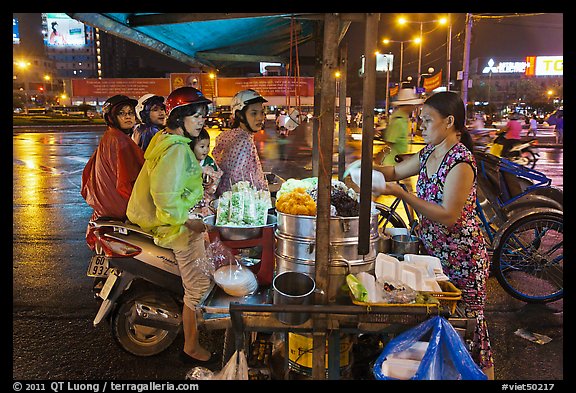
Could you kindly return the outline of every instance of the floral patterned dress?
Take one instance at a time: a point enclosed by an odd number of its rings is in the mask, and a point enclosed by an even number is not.
[[[249,181],[257,190],[268,190],[268,184],[265,177],[254,140],[254,134],[240,128],[236,128],[221,132],[217,137],[212,152],[212,156],[223,173],[216,191],[215,196],[219,197],[226,191],[230,190],[232,185],[240,181]]]
[[[480,227],[480,222],[476,215],[476,179],[468,196],[461,216],[456,223],[450,226],[445,226],[420,215],[419,235],[428,254],[438,257],[441,261],[444,273],[449,277],[452,283],[462,291],[462,300],[467,318],[476,318],[477,324],[471,348],[471,354],[481,368],[488,368],[493,365],[493,361],[486,321],[484,317],[484,307],[486,299],[486,281],[488,276],[489,260],[484,239]],[[477,174],[476,163],[472,154],[462,143],[457,143],[446,154],[436,173],[428,176],[426,165],[429,156],[434,150],[434,146],[428,145],[419,152],[420,164],[420,171],[416,186],[418,197],[429,202],[442,204],[445,181],[449,171],[456,165],[460,163],[468,163]]]

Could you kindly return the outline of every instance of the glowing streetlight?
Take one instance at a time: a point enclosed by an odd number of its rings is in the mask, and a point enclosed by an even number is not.
[[[216,87],[216,75],[214,72],[210,72],[209,75],[210,80],[211,78],[212,84],[212,104],[214,107],[215,110],[216,108],[216,106],[214,100],[215,93]]]
[[[420,86],[421,78],[422,49],[423,41],[423,27],[424,23],[437,23],[441,25],[449,24],[449,39],[450,43],[448,45],[450,48],[451,44],[451,25],[448,18],[444,17],[428,21],[411,21],[403,17],[398,17],[398,24],[403,25],[409,23],[417,23],[420,25],[419,40],[419,47],[418,70],[418,77],[417,86]],[[449,61],[450,63],[449,54],[451,52],[446,52],[448,53],[448,76],[449,74]],[[449,82],[449,75],[448,80]]]
[[[420,43],[419,38],[411,40],[406,40],[402,41],[392,40],[385,38],[384,40],[383,38],[383,43],[387,45],[388,44],[393,42],[394,43],[400,43],[400,60],[399,77],[399,81],[402,82],[403,72],[403,63],[404,43],[414,42],[419,43]]]

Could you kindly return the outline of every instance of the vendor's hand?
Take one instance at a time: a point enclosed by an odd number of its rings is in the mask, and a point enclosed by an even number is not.
[[[203,220],[198,218],[193,218],[195,219],[188,219],[185,223],[184,225],[190,230],[194,232],[199,233],[206,232],[207,228]]]
[[[373,190],[373,194],[387,195],[391,195],[397,197],[399,197],[404,190],[398,183],[392,182],[386,182],[384,187],[374,187]]]

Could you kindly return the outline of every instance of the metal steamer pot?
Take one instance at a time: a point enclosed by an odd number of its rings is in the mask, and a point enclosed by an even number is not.
[[[316,239],[300,238],[284,235],[276,230],[276,253],[283,256],[298,259],[314,261],[316,250]],[[353,264],[359,261],[361,262],[369,259],[374,260],[377,255],[378,237],[372,237],[370,240],[370,247],[367,255],[358,254],[358,240],[341,240],[331,238],[329,249],[330,251],[330,259],[345,260]]]
[[[330,247],[329,268],[330,282],[328,290],[329,301],[334,301],[340,292],[340,288],[345,284],[345,276],[350,273],[355,274],[361,272],[373,272],[378,246],[379,237],[378,230],[378,212],[373,212],[370,224],[370,247],[367,255],[358,254],[359,217],[331,217],[330,228]],[[276,268],[277,274],[287,271],[295,271],[305,273],[315,279],[316,227],[316,217],[312,216],[294,215],[277,212],[277,225],[275,233],[276,241]]]
[[[316,216],[293,215],[280,212],[277,212],[277,233],[295,238],[311,239],[315,239],[316,235]],[[330,222],[330,238],[339,241],[350,240],[357,241],[359,230],[359,217],[331,217]],[[370,238],[378,237],[378,211],[372,212],[370,226]]]
[[[329,302],[334,302],[338,296],[342,295],[342,286],[346,284],[346,274],[355,274],[363,272],[374,274],[375,262],[375,258],[359,261],[352,263],[346,260],[330,259],[328,274],[330,278],[327,293]],[[303,273],[315,279],[315,260],[305,260],[283,256],[275,253],[276,267],[276,274],[280,274],[284,272],[298,272]]]

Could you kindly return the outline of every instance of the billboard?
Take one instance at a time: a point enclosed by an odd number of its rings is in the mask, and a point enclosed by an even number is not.
[[[145,94],[150,93],[166,97],[170,92],[170,81],[166,78],[104,78],[102,79],[72,79],[72,96],[77,97],[103,97],[107,98],[119,94],[126,95],[136,99]]]
[[[83,46],[86,44],[85,33],[85,27],[83,23],[73,19],[64,13],[43,13],[43,20],[45,24],[44,41],[46,46],[52,47],[63,46]]]
[[[14,17],[13,18],[13,44],[19,44],[20,42],[19,32],[18,23],[18,19]]]
[[[171,91],[181,87],[186,86],[193,87],[199,90],[201,90],[204,95],[209,98],[216,96],[216,79],[210,78],[210,74],[204,73],[170,73],[170,81]]]
[[[295,78],[282,76],[280,77],[224,78],[218,78],[217,83],[218,97],[233,97],[238,91],[248,89],[254,89],[260,93],[263,97],[272,96],[314,96],[314,77],[300,77],[297,82]]]
[[[526,75],[531,76],[563,76],[563,56],[531,56],[526,58],[526,61],[530,62],[533,66],[526,70]]]

